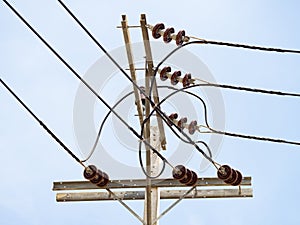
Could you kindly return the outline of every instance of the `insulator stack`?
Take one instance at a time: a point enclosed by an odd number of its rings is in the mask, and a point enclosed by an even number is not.
[[[177,125],[180,129],[181,131],[186,128],[187,129],[188,129],[189,134],[193,135],[199,128],[198,129],[197,121],[195,120],[191,121],[188,125],[187,120],[187,118],[185,117],[182,118],[178,120],[177,121],[178,115],[177,113],[173,113],[169,115],[169,119],[173,121],[173,123]]]
[[[222,180],[226,183],[235,186],[237,186],[241,184],[243,178],[241,173],[237,170],[231,168],[231,167],[227,165],[223,165],[218,169],[217,174],[218,178]]]
[[[90,166],[86,167],[83,174],[85,178],[89,180],[91,183],[95,184],[100,187],[103,187],[107,185],[109,181],[109,176],[104,172],[98,169],[97,168],[97,167],[93,165],[88,165]]]
[[[192,81],[191,74],[189,73],[185,74],[182,79],[181,76],[181,71],[176,71],[172,73],[170,73],[171,71],[171,67],[167,66],[168,67],[164,67],[160,72],[160,79],[163,81],[170,79],[172,85],[177,85],[179,81],[180,82],[182,83],[183,87],[187,87],[191,85],[193,83]]]
[[[149,27],[152,31],[152,35],[154,39],[158,39],[162,36],[163,36],[163,40],[165,43],[169,43],[173,40],[175,40],[176,44],[177,45],[179,46],[183,44],[183,42],[187,42],[191,39],[189,37],[185,35],[185,30],[181,30],[176,34],[175,35],[175,30],[173,27],[167,28],[165,30],[165,26],[163,23],[159,23],[154,26],[147,25],[149,26]]]
[[[196,184],[198,179],[197,174],[193,171],[186,168],[185,166],[181,165],[177,165],[173,170],[172,174],[174,179],[180,180],[179,181],[179,182],[186,185],[187,186],[192,186]]]

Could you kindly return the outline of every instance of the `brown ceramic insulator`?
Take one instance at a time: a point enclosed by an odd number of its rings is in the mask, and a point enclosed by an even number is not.
[[[178,114],[177,113],[173,113],[169,115],[169,119],[172,120],[167,122],[170,123],[168,124],[172,126],[173,124],[171,121],[173,121],[173,120],[178,118]]]
[[[186,73],[182,80],[183,87],[188,87],[191,83],[190,84],[191,75],[189,72],[187,75]]]
[[[169,115],[169,119],[173,120],[178,118],[178,114],[177,113],[173,113]]]
[[[102,187],[106,186],[108,184],[109,180],[109,176],[104,172],[102,172],[102,174],[103,180],[98,183],[97,186]]]
[[[186,184],[188,186],[192,186],[196,184],[198,179],[197,175],[194,171],[190,171],[192,172],[192,177],[191,181]]]
[[[185,176],[186,172],[186,168],[182,165],[178,165],[173,169],[172,174],[174,179],[178,179],[179,180],[183,178]]]
[[[236,186],[240,185],[242,181],[243,178],[241,173],[237,170],[235,170],[237,174],[237,177],[235,181],[231,183],[231,185]]]
[[[159,31],[164,29],[165,27],[163,23],[159,23],[155,25],[152,30],[152,34],[153,38],[157,39],[161,37],[161,33],[160,35]]]
[[[194,120],[193,122],[192,120],[188,127],[189,134],[192,134],[190,135],[194,134],[197,129],[197,121]]]
[[[184,117],[182,118],[178,121],[177,125],[182,131],[184,129],[185,125],[186,121],[187,123],[187,119],[188,118]]]
[[[178,46],[183,44],[184,39],[185,35],[185,31],[184,30],[180,30],[176,36],[176,43]]]
[[[178,79],[181,75],[181,71],[176,71],[172,74],[171,79],[171,83],[172,85],[176,85],[179,81]]]
[[[94,184],[97,184],[103,180],[103,174],[101,170],[98,170],[95,177],[92,179],[90,179],[90,182]]]
[[[227,179],[224,180],[225,183],[230,184],[234,183],[238,177],[238,175],[236,171],[237,170],[232,169],[232,171],[231,176]]]
[[[186,169],[186,173],[184,177],[178,181],[180,181],[180,183],[185,184],[189,183],[190,181],[191,183],[192,177],[192,172],[188,169]]]
[[[93,165],[90,165],[84,169],[84,173],[83,174],[85,178],[89,180],[95,177],[97,172],[97,167]]]
[[[169,28],[167,28],[164,33],[163,35],[163,39],[165,43],[168,43],[172,41],[172,37],[171,36],[175,31],[173,27]]]
[[[171,72],[171,67],[167,66],[168,67],[164,67],[161,71],[160,74],[160,78],[163,82],[164,81],[168,79],[167,73],[170,72]]]
[[[227,165],[223,165],[218,169],[217,174],[218,178],[222,180],[228,179],[231,175],[232,171],[231,167]]]

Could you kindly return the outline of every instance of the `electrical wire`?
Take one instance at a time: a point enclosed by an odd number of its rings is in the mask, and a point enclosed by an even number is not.
[[[124,125],[141,141],[152,150],[163,160],[165,160],[165,158],[154,148],[140,135],[113,109],[112,108],[102,97],[98,95],[96,91],[72,68],[56,51],[52,48],[40,34],[28,23],[14,7],[5,0],[3,0],[5,4],[9,7],[22,22],[37,36],[49,49],[73,74],[77,78],[106,106]],[[127,77],[131,80],[131,79],[122,68],[118,65],[116,61],[115,61],[110,56],[110,58],[118,67]],[[137,88],[143,92],[143,91],[138,85],[133,82],[132,82]],[[108,55],[109,55],[101,45],[101,48]],[[153,104],[150,104],[153,106],[154,102]],[[147,97],[146,94],[145,97]]]
[[[94,143],[92,148],[90,152],[86,158],[80,161],[84,162],[88,161],[91,157],[96,149],[97,146],[99,142],[101,133],[105,123],[106,122],[108,118],[111,113],[111,111],[109,111],[106,115],[102,121],[100,126]],[[130,92],[125,95],[118,101],[117,100],[116,104],[111,108],[114,109],[124,100],[129,96],[135,92],[132,91]]]
[[[204,113],[205,121],[207,128],[211,131],[207,133],[214,133],[229,136],[247,139],[250,139],[263,141],[281,143],[295,145],[300,145],[300,142],[292,141],[281,139],[277,139],[273,138],[256,136],[248,135],[233,133],[225,131],[219,131],[213,128],[211,128],[208,122],[207,113],[207,111],[205,103],[199,96],[195,95],[193,95],[197,98],[201,101],[202,101],[204,108]],[[179,92],[183,92],[188,93],[184,90],[188,89],[203,86],[209,86],[209,84],[198,84],[196,85],[195,85],[179,89],[171,93],[163,99],[161,100],[159,104],[161,104],[169,98],[175,94],[176,94]],[[149,114],[152,115],[154,111],[153,111]],[[146,120],[150,118],[148,117],[144,119]],[[174,87],[170,87],[170,88],[175,89]]]
[[[255,88],[246,87],[230,85],[225,84],[221,84],[213,83],[201,80],[202,82],[206,82],[206,84],[201,84],[202,87],[206,87],[204,86],[211,87],[217,87],[225,89],[230,89],[234,90],[250,92],[266,94],[272,95],[287,96],[296,97],[300,97],[300,94],[298,93],[294,93],[278,91],[261,89]],[[191,79],[197,80],[197,78],[193,78]],[[197,84],[196,84],[192,86],[197,86]]]
[[[148,96],[142,88],[137,85],[125,71],[110,55],[91,33],[79,20],[64,3],[60,0],[58,0],[59,2],[62,6],[77,23],[86,33],[93,41],[106,55],[118,68],[122,73],[132,84],[134,86],[142,93],[149,102],[151,106],[152,107],[153,107],[161,118],[166,122],[168,119],[168,117],[157,107],[155,107],[155,103],[151,100],[151,96]]]
[[[169,126],[173,133],[183,141],[186,143],[194,145],[197,150],[208,160],[214,165],[215,165],[215,162],[213,161],[211,151],[209,147],[206,143],[202,141],[198,141],[196,142],[191,139],[187,134],[176,125],[173,122],[173,121],[168,118],[168,119],[177,129],[180,133],[184,135],[185,138],[187,138],[187,141],[182,139],[171,126]],[[175,90],[175,91],[171,93],[161,100],[157,105],[157,107],[158,107],[168,99],[175,94],[176,94],[180,91],[186,93],[195,97],[201,101],[203,105],[204,109],[204,117],[206,125],[209,126],[208,124],[207,117],[207,108],[205,103],[203,99],[195,94],[191,92],[186,91],[183,89],[177,89],[173,87],[167,86],[167,88]],[[202,143],[207,149],[210,155],[211,156],[207,156],[207,154],[195,143]],[[147,122],[153,114],[155,110],[154,109],[150,112],[149,116],[144,119],[143,124]],[[169,125],[169,124],[167,121],[166,123]],[[142,125],[142,129],[143,131],[143,127]]]
[[[158,114],[165,122],[171,122],[169,121],[168,121],[168,117],[157,107],[155,107],[155,103],[151,100],[151,97],[146,94],[144,90],[139,87],[130,77],[125,71],[110,55],[97,40],[88,30],[79,20],[64,3],[60,0],[58,0],[59,2],[62,6],[77,23],[87,34],[94,42],[109,58],[119,69],[126,78],[142,93],[149,102],[154,109],[155,109]],[[160,158],[171,166],[161,155],[156,149],[152,148],[151,148]],[[191,140],[190,140],[196,147],[197,148],[200,150],[196,143]],[[140,135],[142,138],[143,133]],[[142,127],[142,129],[145,124],[145,122]]]
[[[151,95],[153,87],[154,81],[156,78],[157,73],[159,68],[167,59],[181,48],[192,44],[205,44],[222,45],[232,47],[237,47],[251,49],[255,50],[268,51],[284,52],[293,53],[300,53],[300,51],[296,50],[283,49],[273,48],[268,48],[256,46],[251,46],[247,45],[237,44],[222,42],[199,40],[200,41],[195,41],[189,42],[179,46],[173,50],[159,62],[154,71],[153,76],[151,80],[151,83],[149,92],[149,96],[151,99]],[[214,130],[208,126],[208,127],[212,131],[216,133],[231,136],[243,138],[250,139],[265,141],[281,143],[296,145],[300,145],[300,142],[297,142],[280,139],[277,139],[262,137],[247,135],[238,134],[227,132]],[[260,89],[254,89],[242,87],[236,87],[228,85],[203,84],[203,86],[218,86],[224,88],[238,89],[246,91],[258,92],[272,94],[282,95],[297,96],[297,98],[299,94],[290,93],[286,93],[275,91],[267,91]],[[178,90],[182,90],[201,85],[195,85],[184,88]]]
[[[289,53],[300,54],[300,50],[290,49],[276,48],[270,47],[256,46],[244,44],[235,43],[216,41],[202,39],[198,39],[194,37],[190,37],[196,39],[199,41],[192,41],[182,45],[185,45],[189,43],[198,42],[200,43],[198,44],[206,44],[223,46],[239,48],[243,48],[247,49],[272,52],[285,53]]]
[[[45,124],[45,123],[38,118],[35,113],[31,110],[30,109],[15,93],[1,78],[0,81],[0,82],[9,92],[18,102],[20,104],[21,104],[24,109],[40,124],[43,128],[58,144],[73,158],[81,165],[84,167],[86,167],[85,166],[75,154],[59,139]]]
[[[276,52],[285,53],[295,53],[299,54],[300,52],[300,50],[285,49],[275,48],[271,48],[256,46],[252,46],[243,44],[239,44],[224,42],[213,41],[209,41],[202,39],[201,39],[197,41],[193,41],[185,43],[179,46],[174,49],[166,56],[159,62],[154,71],[153,76],[151,80],[149,95],[151,99],[151,92],[152,94],[154,80],[158,71],[159,67],[172,55],[180,49],[186,46],[193,44],[205,44],[209,45],[209,44],[213,45],[217,45],[231,47],[245,48],[248,49],[264,51]]]
[[[103,51],[103,52],[113,63],[120,71],[132,84],[135,87],[143,94],[147,100],[149,100],[150,105],[154,108],[155,104],[149,97],[141,87],[136,84],[126,72],[116,61],[105,49],[100,43],[91,33],[80,21],[71,11],[61,0],[57,0],[68,13],[76,22],[85,32],[93,41],[97,46],[99,48]]]
[[[99,129],[93,146],[88,156],[83,160],[80,161],[85,162],[90,159],[96,149],[97,146],[99,142],[101,133],[104,126],[108,118],[111,113],[111,111],[109,111],[106,115],[102,121]],[[134,93],[135,92],[131,91],[123,96],[120,100],[118,100],[112,108],[114,109],[128,97]],[[141,146],[139,146],[139,161],[140,165],[143,170],[143,172],[147,175],[149,174],[147,174],[142,161],[141,150]],[[210,149],[208,145],[203,141],[196,141],[196,143],[200,143],[204,145],[207,149],[209,153],[209,155],[212,159],[212,154]],[[148,176],[149,178],[154,179],[158,177],[163,173],[163,168],[160,173],[158,175],[154,176]],[[165,88],[177,90],[176,88],[172,88],[168,86],[158,86],[158,88]],[[179,138],[183,141],[187,143],[190,143],[183,139],[178,135]],[[187,93],[192,95],[196,95],[194,93],[186,92]],[[165,160],[163,160],[164,164],[165,166]],[[205,114],[206,112],[206,108],[205,109]],[[176,134],[177,135],[176,131],[174,131]],[[202,102],[205,104],[204,101]],[[206,107],[206,105],[204,105],[205,107]]]

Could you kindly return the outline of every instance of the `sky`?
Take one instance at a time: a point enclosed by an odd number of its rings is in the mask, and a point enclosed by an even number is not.
[[[0,224],[49,225],[76,224],[115,224],[120,223],[141,224],[117,202],[97,202],[59,203],[55,201],[55,194],[52,190],[52,181],[82,180],[82,167],[71,158],[30,116],[2,86],[0,92],[0,151],[1,155]],[[163,22],[168,26],[173,26],[176,30],[185,29],[188,34],[206,39],[273,47],[300,49],[300,28],[299,1],[250,1],[196,1],[182,2],[166,1],[159,3],[151,1],[96,1],[92,0],[83,2],[75,1],[64,1],[110,53],[124,45],[121,30],[116,28],[120,23],[122,14],[126,14],[131,25],[139,24],[140,13],[145,13],[149,24]],[[298,207],[299,193],[299,171],[297,164],[300,158],[300,147],[290,145],[223,137],[221,145],[215,158],[217,162],[229,164],[238,169],[246,176],[251,176],[254,197],[245,199],[211,199],[185,200],[177,206],[161,220],[160,224],[176,224],[201,225],[226,223],[230,225],[243,224],[299,224]],[[10,10],[2,1],[0,8],[0,76],[28,105],[75,154],[82,155],[74,127],[75,103],[80,84],[66,68]],[[300,73],[300,55],[264,52],[215,46],[199,46],[193,45],[186,48],[205,64],[217,83],[299,93]],[[228,90],[221,90],[224,111],[220,110],[220,116],[225,118],[225,131],[299,141],[299,121],[300,103],[298,98],[248,93]],[[74,22],[57,1],[9,1],[26,19],[80,74],[84,75],[104,55],[79,27]],[[119,150],[118,139],[110,136],[111,123],[107,123],[103,144]],[[212,167],[197,173],[199,177],[215,177],[217,172]],[[98,102],[95,106],[95,120],[101,119],[106,108]],[[124,154],[121,163],[138,164],[137,158]],[[142,215],[143,205],[141,201],[127,203]],[[194,159],[188,165],[196,170],[199,166],[199,155],[193,155]],[[141,34],[136,30],[132,30],[132,42],[141,42]],[[122,90],[121,85],[128,86],[128,81],[123,78],[114,90]],[[167,207],[173,201],[161,201],[161,208]],[[107,97],[109,90],[103,88],[103,96]],[[115,101],[115,96],[107,99],[112,105]],[[115,159],[119,158],[120,150],[116,152]],[[105,168],[108,172],[117,168]],[[114,88],[113,84],[104,83],[110,87]],[[116,78],[122,74],[115,73]],[[163,41],[159,39],[155,43]]]

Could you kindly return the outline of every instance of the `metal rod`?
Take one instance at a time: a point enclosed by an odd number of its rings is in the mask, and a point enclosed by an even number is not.
[[[153,225],[154,224],[160,219],[173,208],[188,195],[192,190],[196,188],[196,186],[194,186],[191,188],[177,200],[172,204],[165,210],[153,221]]]
[[[121,204],[133,215],[141,222],[145,225],[146,225],[145,221],[136,213],[125,203],[116,195],[111,190],[107,188],[106,190],[112,195],[113,195],[116,200],[119,201],[120,205]]]

